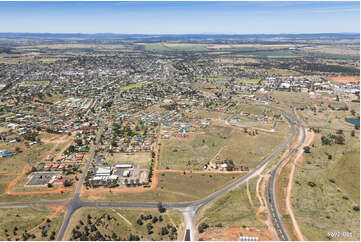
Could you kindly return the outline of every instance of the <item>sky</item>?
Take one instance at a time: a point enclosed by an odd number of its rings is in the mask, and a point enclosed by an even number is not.
[[[360,2],[0,2],[0,32],[56,33],[114,33],[137,34],[268,34],[291,33],[323,33],[360,32]]]

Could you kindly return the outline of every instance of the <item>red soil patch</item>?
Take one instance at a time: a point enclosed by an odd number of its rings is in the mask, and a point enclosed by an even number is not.
[[[201,234],[200,238],[207,241],[239,241],[239,236],[259,237],[259,241],[270,241],[272,240],[272,236],[269,231],[265,228],[239,228],[235,227],[231,228],[216,228],[212,227],[214,228],[208,228],[205,232]]]
[[[349,77],[330,77],[331,80],[337,82],[341,83],[356,82],[360,82],[360,77],[355,76],[353,77],[347,76]]]

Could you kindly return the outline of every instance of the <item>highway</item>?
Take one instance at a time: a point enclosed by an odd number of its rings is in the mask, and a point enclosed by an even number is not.
[[[87,202],[80,200],[81,189],[90,164],[94,157],[97,146],[104,128],[104,124],[102,120],[100,130],[98,133],[94,147],[87,162],[81,178],[79,180],[74,196],[71,200],[67,201],[32,202],[14,203],[0,203],[0,207],[16,207],[39,206],[45,205],[56,206],[67,206],[67,212],[63,223],[56,239],[60,241],[63,240],[64,235],[70,221],[72,214],[78,209],[82,207],[108,207],[141,208],[157,208],[157,203],[122,202]],[[246,175],[240,178],[234,182],[201,200],[187,203],[174,203],[164,204],[164,207],[171,209],[172,208],[177,209],[183,213],[185,218],[188,237],[189,237],[192,242],[194,239],[194,223],[196,215],[200,208],[230,190],[246,182],[261,173],[269,163],[271,161],[279,154],[290,145],[295,136],[296,131],[295,124],[289,117],[282,113],[282,115],[287,121],[291,127],[291,134],[287,141],[280,146],[280,147],[267,157],[253,170]],[[281,162],[277,167],[280,167]]]
[[[267,201],[272,221],[275,227],[280,240],[290,241],[291,240],[289,235],[283,224],[279,210],[277,205],[276,190],[276,181],[279,174],[280,170],[283,166],[289,159],[292,154],[304,143],[305,139],[305,130],[302,121],[300,121],[295,113],[294,109],[292,109],[294,118],[296,119],[300,132],[300,139],[295,148],[291,149],[283,159],[281,160],[273,171],[266,187]],[[294,125],[292,128],[295,129]],[[294,129],[293,133],[296,131]]]

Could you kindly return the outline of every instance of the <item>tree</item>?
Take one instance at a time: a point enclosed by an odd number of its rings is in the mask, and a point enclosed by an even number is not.
[[[77,145],[77,146],[81,146],[82,144],[82,140],[80,139],[76,139],[75,142]]]
[[[345,138],[343,136],[339,135],[340,136],[336,136],[335,139],[335,143],[338,144],[344,144],[345,140]]]
[[[161,231],[161,235],[165,235],[169,233],[168,229],[166,227],[162,227]]]
[[[328,138],[324,136],[322,136],[321,139],[323,145],[330,145],[331,143],[331,139]]]
[[[208,224],[204,223],[203,223],[199,225],[198,228],[199,233],[203,233],[205,229],[206,229],[210,226]]]
[[[138,225],[143,225],[143,223],[142,219],[138,219],[137,222]]]
[[[72,186],[73,182],[70,180],[66,179],[64,182],[64,187],[67,187]]]
[[[152,220],[153,223],[155,224],[158,220],[158,219],[155,215]]]
[[[90,228],[91,232],[97,231],[97,228],[93,223]]]
[[[160,213],[164,213],[166,210],[166,209],[162,204],[160,201],[157,205],[158,209]]]
[[[303,148],[305,153],[311,153],[310,148],[309,146],[306,146]]]

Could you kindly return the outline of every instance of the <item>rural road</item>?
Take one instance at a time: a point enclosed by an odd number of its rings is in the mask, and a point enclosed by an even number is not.
[[[108,207],[153,208],[157,208],[157,203],[120,202],[87,202],[80,200],[81,189],[91,161],[94,157],[96,148],[98,144],[104,128],[104,123],[102,122],[100,131],[97,136],[95,146],[87,162],[81,178],[78,184],[73,198],[69,201],[30,202],[16,203],[0,203],[0,207],[17,207],[40,206],[44,205],[57,206],[65,205],[67,208],[67,212],[63,223],[58,234],[57,240],[63,240],[64,235],[70,221],[72,214],[78,209],[82,207]],[[281,152],[290,145],[295,136],[296,131],[295,124],[289,117],[282,113],[282,115],[287,121],[291,127],[291,134],[287,141],[281,145],[281,146],[266,158],[253,170],[249,173],[223,188],[201,200],[187,203],[177,203],[162,204],[167,208],[171,209],[172,208],[177,209],[183,213],[186,224],[187,234],[189,233],[190,240],[194,241],[194,223],[197,212],[205,205],[235,187],[246,182],[261,173],[269,163],[271,161]]]

